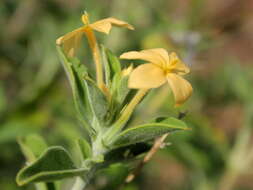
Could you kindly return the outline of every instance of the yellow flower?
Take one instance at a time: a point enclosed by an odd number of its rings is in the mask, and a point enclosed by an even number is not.
[[[112,26],[125,27],[131,30],[135,29],[129,24],[123,21],[113,18],[108,18],[100,20],[91,24],[90,25],[88,15],[86,12],[82,15],[81,19],[84,24],[85,25],[57,39],[56,42],[57,45],[62,45],[64,49],[64,52],[70,57],[74,56],[79,45],[82,37],[84,33],[85,34],[87,38],[93,55],[94,63],[96,67],[96,75],[98,87],[104,92],[108,98],[111,96],[107,93],[109,92],[103,81],[103,70],[101,62],[99,49],[97,41],[95,35],[93,31],[94,30],[104,33],[109,34],[110,30],[111,30]]]
[[[190,83],[181,77],[181,76],[186,74],[190,72],[189,68],[182,62],[174,52],[169,54],[166,50],[161,48],[155,49],[150,49],[137,52],[138,51],[132,51],[124,53],[119,57],[122,59],[139,59],[144,60],[149,62],[149,63],[141,65],[134,69],[129,78],[129,88],[144,89],[148,89],[160,87],[162,85],[167,81],[174,95],[175,99],[176,105],[180,105],[187,100],[192,93],[192,87]]]
[[[88,38],[92,38],[89,30],[93,29],[94,30],[107,34],[109,34],[110,30],[111,30],[112,26],[124,27],[130,29],[130,30],[134,30],[133,26],[125,22],[112,17],[103,19],[95,22],[91,24],[89,23],[88,14],[87,13],[83,14],[81,19],[84,24],[85,25],[81,27],[71,32],[70,32],[63,36],[57,39],[56,42],[57,45],[63,45],[64,49],[64,50],[70,57],[74,55],[79,45],[81,38],[85,32]]]

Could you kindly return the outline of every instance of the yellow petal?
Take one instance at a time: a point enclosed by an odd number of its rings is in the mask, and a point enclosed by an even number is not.
[[[62,45],[64,49],[64,51],[67,55],[71,57],[74,56],[74,55],[76,51],[79,46],[81,39],[81,38],[83,34],[83,27],[82,27],[70,32],[63,36],[57,39],[56,42],[57,45]]]
[[[160,86],[166,82],[166,77],[163,70],[155,65],[150,63],[146,64],[144,64],[139,66],[135,69],[134,69],[130,75],[128,84],[129,88],[146,89],[152,88],[156,88]]]
[[[70,39],[71,38],[72,38],[76,35],[80,33],[83,33],[84,28],[82,27],[81,27],[77,29],[64,35],[65,36],[62,36],[56,40],[56,44],[58,45],[62,45],[65,41]]]
[[[124,27],[130,29],[130,30],[134,30],[134,27],[126,22],[113,18],[105,18],[107,19],[103,19],[89,25],[89,26],[95,30],[108,34],[109,34],[109,33],[111,29],[112,25],[120,27]]]
[[[169,57],[167,52],[165,49],[159,48],[154,48],[156,49],[151,49],[139,51],[132,51],[124,53],[119,57],[122,59],[139,59],[147,61],[155,64],[163,68],[165,67],[167,62],[168,62]]]
[[[190,72],[190,69],[180,60],[175,52],[171,52],[173,53],[169,54],[169,68],[173,70],[172,71],[176,73],[177,74],[182,75],[186,74]]]
[[[175,100],[176,104],[177,105],[181,105],[183,103],[191,96],[192,92],[192,87],[190,83],[186,80],[184,79],[180,76],[176,74],[170,73],[171,74],[167,74],[167,80],[174,95]]]

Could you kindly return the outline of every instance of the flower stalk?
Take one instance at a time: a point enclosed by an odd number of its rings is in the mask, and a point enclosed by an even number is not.
[[[123,111],[117,122],[118,123],[126,122],[127,121],[134,110],[136,106],[142,99],[146,94],[148,91],[148,89],[139,89],[136,94],[131,101],[126,107]]]
[[[124,125],[128,120],[133,112],[135,108],[140,102],[146,94],[147,93],[149,89],[139,89],[128,105],[123,109],[121,114],[119,118],[115,123],[112,128],[107,132],[109,133],[108,136],[109,142],[113,140],[110,139],[114,139],[113,137],[120,131],[121,131],[124,126]]]
[[[105,91],[105,87],[106,89],[103,79],[103,71],[100,56],[100,54],[97,42],[95,35],[93,31],[90,27],[88,27],[84,29],[85,33],[88,37],[87,40],[88,38],[89,45],[91,49],[96,69],[96,74],[97,84],[100,89],[106,94]]]

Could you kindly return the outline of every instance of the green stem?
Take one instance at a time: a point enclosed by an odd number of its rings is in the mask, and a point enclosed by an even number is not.
[[[86,188],[90,181],[93,177],[95,173],[99,167],[97,164],[97,166],[93,165],[94,166],[89,166],[89,168],[90,168],[88,172],[82,176],[77,177],[75,182],[72,187],[71,190],[84,190]],[[84,162],[83,165],[85,165]]]
[[[46,183],[35,183],[35,186],[36,190],[47,190]]]
[[[77,177],[75,182],[71,189],[72,190],[82,190],[86,187],[87,183],[80,177]]]

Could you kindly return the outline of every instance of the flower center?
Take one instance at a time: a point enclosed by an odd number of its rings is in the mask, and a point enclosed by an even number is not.
[[[173,72],[174,71],[170,68],[166,68],[164,69],[165,75],[166,75]]]

